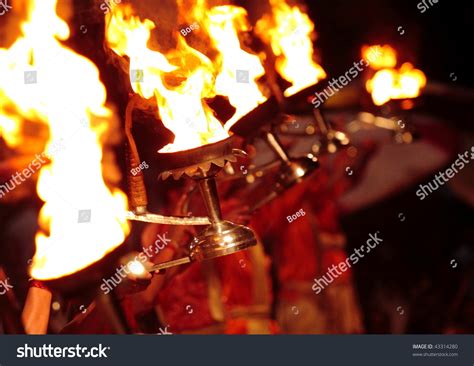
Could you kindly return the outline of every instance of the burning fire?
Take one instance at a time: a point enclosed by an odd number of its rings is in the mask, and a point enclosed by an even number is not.
[[[421,89],[425,87],[427,80],[425,75],[421,70],[415,69],[411,63],[404,63],[399,69],[395,69],[397,62],[396,51],[388,45],[379,46],[383,53],[376,61],[370,65],[374,69],[378,70],[372,78],[366,82],[366,90],[371,93],[374,104],[379,106],[384,104],[393,99],[406,99],[415,98],[420,95]],[[362,50],[363,57],[370,51],[371,47],[364,46]]]
[[[362,59],[371,59],[370,67],[375,70],[378,70],[384,68],[394,68],[397,63],[397,54],[395,50],[389,45],[376,45],[372,46],[362,46]],[[371,57],[376,50],[377,57],[375,58]]]
[[[106,36],[109,47],[120,56],[128,56],[130,60],[130,79],[133,90],[141,96],[147,99],[155,97],[159,111],[159,115],[165,127],[172,131],[175,136],[174,142],[164,147],[160,152],[173,152],[191,149],[222,140],[228,137],[228,133],[215,117],[213,111],[202,99],[215,96],[215,77],[213,64],[206,56],[189,46],[182,37],[178,37],[177,48],[165,55],[147,48],[151,30],[155,28],[155,24],[150,20],[141,21],[138,17],[133,15],[132,7],[128,5],[121,5],[114,8],[112,12],[107,15],[106,22]],[[137,69],[141,77],[137,78]]]
[[[250,30],[249,29],[246,10],[240,7],[232,6],[218,6],[206,11],[207,18],[203,19],[204,25],[212,41],[214,46],[219,52],[216,62],[216,67],[220,72],[216,79],[215,92],[219,95],[227,96],[231,105],[235,107],[236,111],[231,119],[226,122],[225,128],[229,129],[241,118],[259,105],[267,100],[260,90],[256,82],[257,79],[264,75],[265,71],[258,56],[247,52],[241,48],[238,33]]]
[[[320,80],[325,78],[326,74],[322,67],[313,60],[314,52],[312,41],[315,36],[314,25],[308,15],[302,12],[298,6],[291,6],[287,4],[285,0],[270,0],[272,10],[272,14],[266,15],[259,20],[256,25],[256,32],[264,42],[270,45],[276,57],[276,69],[283,78],[293,85],[284,91],[285,96],[290,96],[295,94],[305,88],[317,83]]]
[[[0,73],[0,93],[2,104],[10,106],[13,112],[6,114],[4,108],[0,110],[2,133],[21,131],[20,124],[23,119],[37,119],[49,126],[49,137],[45,152],[50,162],[41,169],[37,187],[38,195],[45,203],[40,212],[39,224],[40,229],[36,236],[36,253],[33,259],[31,275],[40,280],[54,279],[74,273],[97,261],[121,244],[128,232],[128,225],[125,219],[126,196],[118,190],[109,190],[103,179],[101,165],[103,152],[102,147],[113,113],[105,107],[106,91],[99,79],[98,69],[91,61],[59,43],[69,38],[69,27],[56,13],[57,0],[31,0],[26,3],[27,16],[21,27],[21,35],[9,49],[0,49],[0,69],[9,71]],[[21,134],[9,133],[11,144],[21,143]]]

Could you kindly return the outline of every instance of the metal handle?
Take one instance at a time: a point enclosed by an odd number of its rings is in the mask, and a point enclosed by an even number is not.
[[[273,151],[282,161],[287,162],[291,159],[290,158],[278,139],[278,137],[271,132],[267,132],[264,134],[265,140],[269,146]]]
[[[169,216],[165,216],[151,213],[147,212],[141,213],[137,213],[130,211],[126,211],[126,218],[129,220],[136,221],[169,225],[177,225],[181,226],[192,225],[210,225],[210,220],[206,217],[187,217]]]
[[[191,263],[191,258],[189,257],[184,257],[182,258],[165,262],[157,264],[152,267],[148,270],[150,273],[154,272],[158,272],[158,271],[173,267],[189,263]]]

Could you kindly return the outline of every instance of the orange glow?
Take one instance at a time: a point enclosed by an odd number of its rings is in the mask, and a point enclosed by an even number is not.
[[[6,98],[2,93],[0,89],[0,99],[2,100],[2,105],[0,105],[0,136],[4,139],[6,143],[9,147],[14,148],[20,145],[23,141],[22,137],[22,133],[23,119],[17,116],[13,115],[10,111],[6,110],[7,103],[3,103]]]
[[[126,196],[118,190],[110,190],[104,183],[101,166],[102,154],[102,142],[105,138],[113,113],[105,107],[106,90],[99,80],[98,69],[91,61],[59,43],[69,38],[69,29],[66,23],[56,15],[56,0],[32,0],[26,3],[28,15],[21,28],[22,33],[10,49],[0,49],[0,69],[9,71],[0,74],[0,92],[3,102],[12,107],[17,116],[7,115],[1,110],[2,132],[7,129],[21,131],[20,122],[26,118],[39,120],[49,126],[49,137],[45,152],[51,162],[41,168],[37,189],[39,197],[45,202],[40,212],[39,223],[40,229],[36,236],[36,250],[31,269],[32,277],[42,280],[58,278],[74,273],[97,261],[121,244],[128,232],[128,225],[124,217],[127,205]],[[37,80],[25,76],[24,71],[36,72]],[[79,223],[87,216],[90,211],[90,222]],[[19,135],[10,141],[21,141]],[[79,210],[87,210],[85,215]],[[10,124],[3,124],[6,119]]]
[[[106,17],[106,36],[109,47],[120,56],[128,56],[130,60],[130,81],[135,92],[147,99],[155,97],[159,111],[159,116],[166,127],[174,133],[175,137],[174,141],[163,148],[160,152],[173,152],[191,149],[222,140],[228,137],[229,135],[211,110],[202,99],[215,96],[214,86],[215,82],[214,68],[212,63],[206,56],[187,45],[183,37],[179,37],[176,49],[164,55],[147,47],[151,30],[155,28],[155,24],[147,19],[141,20],[133,14],[133,8],[128,5],[117,5]],[[135,70],[139,70],[138,78]]]
[[[362,58],[367,59],[376,49],[378,55],[372,62],[371,60],[370,66],[372,69],[377,70],[384,68],[394,68],[397,63],[397,54],[395,50],[389,45],[375,45],[371,46],[362,46]]]
[[[398,69],[394,69],[397,63],[396,52],[392,47],[386,45],[382,46],[365,46],[362,49],[362,56],[367,56],[372,48],[379,47],[382,53],[376,60],[370,64],[371,67],[378,70],[372,78],[366,82],[366,90],[371,94],[374,104],[379,106],[384,104],[393,99],[406,99],[418,97],[425,86],[427,81],[425,74],[421,70],[415,69],[411,63],[405,63]]]
[[[322,67],[314,61],[313,57],[315,53],[313,47],[312,40],[315,36],[314,27],[313,23],[307,14],[303,13],[299,7],[288,5],[285,0],[270,0],[270,4],[272,8],[272,14],[263,16],[256,24],[256,32],[263,41],[272,47],[273,52],[277,58],[275,66],[279,74],[286,80],[293,85],[284,91],[285,96],[290,96],[295,94],[305,88],[317,83],[320,80],[325,78],[326,74]]]
[[[227,96],[231,105],[236,108],[236,111],[231,119],[226,122],[225,128],[229,129],[241,118],[259,105],[267,100],[260,90],[256,82],[257,79],[264,75],[265,71],[258,56],[242,50],[237,32],[249,31],[246,10],[240,7],[230,6],[219,6],[206,11],[207,18],[203,20],[204,26],[207,30],[214,46],[220,53],[215,64],[219,73],[216,79],[215,92],[219,95]]]

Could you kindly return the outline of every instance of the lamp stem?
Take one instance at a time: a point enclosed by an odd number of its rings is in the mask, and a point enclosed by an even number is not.
[[[215,177],[206,177],[206,178],[199,180],[199,185],[202,196],[210,219],[211,223],[218,223],[222,221],[222,217],[216,183]]]
[[[281,160],[285,162],[289,162],[290,158],[289,157],[276,136],[271,132],[267,132],[266,131],[265,136],[266,141],[272,150],[278,155]]]
[[[322,115],[322,114],[320,110],[316,108],[315,110],[314,108],[314,116],[318,125],[319,131],[320,129],[321,134],[326,135],[327,135],[330,129],[330,127]]]

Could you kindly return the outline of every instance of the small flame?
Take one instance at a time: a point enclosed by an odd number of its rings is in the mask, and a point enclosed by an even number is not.
[[[206,11],[207,18],[202,20],[213,43],[219,54],[215,63],[219,73],[216,79],[215,92],[219,95],[227,96],[231,105],[237,109],[231,119],[226,122],[225,128],[229,129],[242,117],[267,100],[260,90],[256,80],[264,75],[265,71],[258,56],[245,51],[241,47],[237,32],[244,32],[249,30],[246,10],[240,7],[232,6],[218,6]]]
[[[38,119],[49,126],[49,139],[46,146],[45,159],[39,175],[37,190],[40,197],[45,203],[40,212],[39,224],[40,229],[36,236],[36,252],[32,262],[31,276],[41,280],[59,278],[76,272],[99,260],[122,243],[128,231],[125,215],[127,204],[125,195],[117,190],[110,191],[104,183],[101,166],[103,141],[113,116],[111,111],[105,107],[106,91],[99,79],[98,69],[91,61],[64,46],[59,42],[69,39],[69,29],[66,23],[56,15],[56,0],[31,0],[26,3],[27,19],[23,22],[21,35],[9,49],[0,49],[0,69],[9,71],[0,75],[0,95],[13,112],[7,115],[1,110],[2,121],[9,120],[8,124],[2,123],[2,135],[6,130],[5,125],[11,131],[21,131],[20,122],[25,119]],[[14,144],[21,140],[20,135],[13,134],[10,142]],[[26,76],[25,71],[33,74]]]
[[[425,86],[427,81],[425,74],[421,70],[415,69],[411,63],[404,63],[399,69],[395,69],[397,62],[396,51],[388,45],[382,46],[364,46],[362,49],[362,55],[365,56],[375,47],[379,47],[382,53],[376,60],[370,64],[370,67],[378,70],[372,78],[366,82],[366,90],[371,93],[374,104],[379,106],[384,104],[393,99],[409,99],[418,97]]]
[[[285,96],[290,96],[295,94],[305,88],[317,83],[320,80],[325,78],[326,74],[322,67],[313,60],[315,53],[313,47],[312,41],[315,37],[314,24],[307,14],[303,13],[301,9],[297,6],[290,7],[285,0],[270,0],[272,10],[272,14],[263,16],[256,24],[256,32],[263,41],[271,46],[273,53],[277,56],[276,67],[279,74],[286,80],[293,85],[284,91]]]
[[[134,275],[138,277],[142,277],[147,273],[146,270],[145,266],[139,261],[137,260],[133,260],[128,263],[127,266],[130,272]]]
[[[397,63],[397,54],[395,50],[389,45],[375,45],[371,46],[362,46],[362,58],[367,59],[372,55],[374,51],[377,51],[377,57],[372,60],[372,57],[371,60],[370,67],[375,70],[378,70],[384,68],[394,68]]]
[[[191,149],[222,140],[229,136],[219,121],[215,117],[213,112],[202,99],[214,97],[214,69],[212,63],[206,56],[187,45],[183,38],[179,37],[176,49],[164,55],[147,47],[151,30],[155,28],[155,24],[150,20],[141,21],[138,17],[133,15],[133,8],[128,5],[117,5],[106,17],[106,36],[109,47],[120,56],[128,56],[130,60],[130,80],[134,91],[143,97],[148,99],[154,96],[157,102],[160,117],[165,127],[172,131],[176,137],[173,142],[159,151],[169,153]]]
[[[9,147],[14,148],[20,145],[23,141],[22,136],[22,131],[23,119],[11,114],[11,112],[7,111],[5,107],[7,107],[7,103],[3,103],[3,101],[8,99],[3,95],[1,93],[2,91],[0,90],[0,99],[2,99],[2,105],[0,105],[0,135],[4,140]]]

